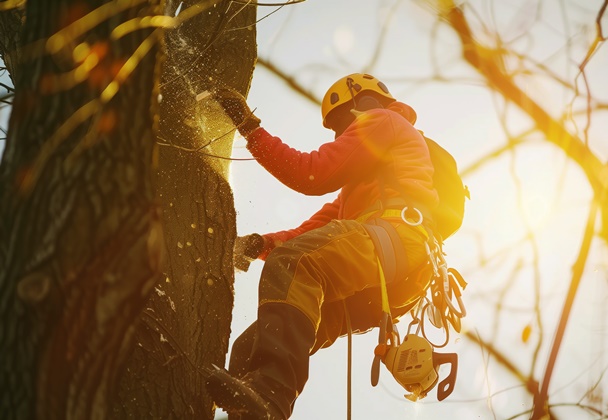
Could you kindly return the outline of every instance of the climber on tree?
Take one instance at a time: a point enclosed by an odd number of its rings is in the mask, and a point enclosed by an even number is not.
[[[396,318],[408,312],[424,293],[429,284],[419,284],[407,275],[428,262],[426,243],[430,235],[440,236],[433,220],[439,197],[433,183],[434,170],[426,140],[414,126],[417,114],[411,107],[396,100],[382,82],[367,74],[352,74],[338,80],[327,92],[322,103],[323,125],[335,132],[335,140],[322,145],[317,151],[306,153],[295,150],[267,132],[239,94],[223,88],[213,94],[246,140],[248,150],[261,165],[286,186],[307,195],[321,195],[342,189],[334,201],[326,204],[308,220],[295,229],[264,235],[253,234],[237,239],[235,254],[241,253],[248,257],[266,259],[259,285],[258,318],[234,343],[228,372],[218,368],[208,379],[208,388],[216,404],[235,417],[243,419],[285,419],[290,417],[297,396],[301,393],[308,378],[309,357],[319,349],[330,345],[339,337],[347,334],[346,311],[349,315],[353,331],[363,332],[378,326],[382,313],[379,253],[371,237],[368,225],[383,225],[391,235],[394,268],[384,267],[392,317]],[[405,216],[420,223],[405,223]]]

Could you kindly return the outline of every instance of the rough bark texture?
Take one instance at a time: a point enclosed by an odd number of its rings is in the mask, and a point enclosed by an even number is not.
[[[217,85],[229,86],[247,94],[256,56],[255,33],[255,7],[232,4],[228,1],[215,1],[216,5],[186,21],[182,26],[166,33],[167,54],[163,66],[161,89],[162,98],[159,141],[161,145],[157,186],[163,210],[163,221],[168,257],[164,276],[158,284],[143,314],[136,336],[137,343],[119,390],[120,400],[115,409],[116,418],[213,418],[214,409],[205,389],[205,379],[200,367],[216,364],[223,367],[228,346],[233,298],[233,280],[232,250],[236,231],[233,197],[227,181],[227,161],[212,156],[229,157],[232,146],[231,125],[215,104],[196,100],[196,95]],[[172,1],[167,4],[166,14],[173,16],[180,2]],[[182,14],[198,2],[186,0],[181,7]]]
[[[16,93],[0,175],[0,412],[4,419],[56,418],[67,419],[106,418],[110,401],[117,387],[118,376],[132,346],[133,326],[160,274],[163,245],[159,211],[155,202],[151,179],[155,135],[153,115],[157,115],[156,42],[114,95],[101,100],[101,93],[116,73],[153,30],[137,30],[115,41],[109,41],[109,32],[121,22],[161,11],[156,1],[134,2],[121,12],[111,13],[83,34],[67,34],[48,51],[46,41],[50,36],[106,2],[90,0],[28,0],[25,12],[27,18],[19,35],[21,42],[19,60],[11,62]],[[74,78],[64,76],[78,65],[73,58],[74,47],[86,41],[99,59],[84,81],[73,84]]]
[[[11,77],[15,72],[15,68],[19,60],[20,52],[18,48],[25,10],[24,7],[22,7],[0,12],[0,55]]]

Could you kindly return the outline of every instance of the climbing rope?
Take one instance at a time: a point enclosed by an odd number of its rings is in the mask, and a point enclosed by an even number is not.
[[[348,335],[347,356],[347,420],[351,420],[352,412],[352,327],[350,317],[346,304],[345,300],[343,300],[343,304]]]

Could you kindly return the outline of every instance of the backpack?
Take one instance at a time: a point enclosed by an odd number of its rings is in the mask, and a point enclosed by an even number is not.
[[[433,216],[435,227],[435,232],[444,240],[453,234],[461,227],[464,216],[464,209],[465,197],[470,199],[470,194],[468,189],[464,184],[458,172],[456,161],[450,153],[433,140],[427,137],[421,132],[427,144],[434,169],[433,183],[439,197],[439,205],[433,212]]]

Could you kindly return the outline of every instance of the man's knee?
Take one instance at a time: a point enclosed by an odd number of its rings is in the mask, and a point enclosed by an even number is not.
[[[303,256],[303,252],[294,248],[282,246],[276,248],[268,255],[262,271],[259,287],[260,299],[282,300],[286,299],[292,282],[296,274],[296,270],[299,262]]]
[[[286,303],[298,309],[305,314],[316,328],[320,321],[320,311],[325,295],[323,276],[315,266],[314,258],[312,254],[296,247],[288,246],[284,246],[274,249],[266,261],[259,284],[259,304],[278,302]]]

